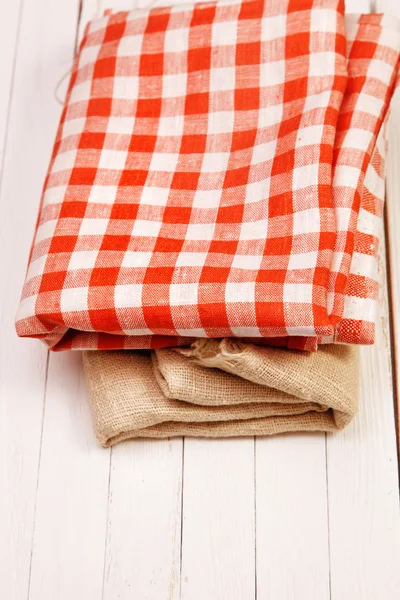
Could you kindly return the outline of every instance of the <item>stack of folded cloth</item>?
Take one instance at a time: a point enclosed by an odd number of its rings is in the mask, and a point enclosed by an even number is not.
[[[396,84],[400,47],[400,26],[394,18],[375,14],[344,17],[344,0],[220,0],[213,2],[105,14],[87,26],[75,63],[46,180],[17,323],[18,335],[42,339],[53,350],[84,350],[84,363],[97,438],[104,446],[132,437],[265,435],[279,432],[305,430],[331,431],[343,428],[357,412],[357,345],[373,343],[378,288],[377,255],[384,197],[385,123]]]

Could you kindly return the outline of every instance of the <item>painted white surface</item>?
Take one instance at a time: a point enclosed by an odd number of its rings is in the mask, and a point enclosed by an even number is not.
[[[24,3],[18,35],[17,30],[18,3],[2,2],[0,6],[1,36],[1,63],[5,68],[1,73],[1,124],[7,119],[7,127],[0,126],[3,133],[7,128],[7,141],[4,151],[0,201],[0,346],[0,570],[0,597],[12,600],[27,599],[29,583],[42,424],[43,402],[46,379],[47,353],[44,346],[31,341],[17,339],[14,328],[14,318],[20,295],[43,182],[61,108],[54,100],[53,91],[56,83],[71,58],[71,41],[76,23],[76,7],[74,2],[49,2],[45,0],[29,0]],[[13,43],[19,40],[16,56]],[[14,72],[10,72],[16,57]],[[0,139],[1,146],[5,136]]]
[[[84,0],[78,24],[79,0],[24,0],[19,24],[20,2],[0,4],[0,67],[7,67],[0,92],[0,150],[6,141],[0,201],[0,255],[8,258],[0,263],[0,406],[0,597],[9,600],[101,600],[254,600],[397,600],[400,587],[400,526],[388,312],[384,293],[376,346],[362,350],[362,390],[360,415],[347,430],[338,436],[292,435],[264,439],[143,441],[121,444],[110,451],[98,447],[93,436],[78,354],[51,355],[47,374],[47,352],[39,342],[16,339],[13,326],[43,179],[60,111],[53,94],[58,81],[71,66],[75,37],[81,35],[83,23],[108,7],[130,9],[134,1]],[[400,219],[397,199],[400,192],[398,176],[400,108],[393,113],[388,185],[392,257],[398,256],[396,226]],[[395,306],[400,309],[398,270],[393,266],[391,281]],[[348,12],[368,10],[369,1],[347,0]],[[399,11],[398,0],[387,0],[376,7]]]
[[[11,89],[18,41],[21,0],[16,0],[9,5],[7,12],[7,18],[0,19],[0,70],[1,76],[0,99],[0,166],[3,158],[3,152],[7,127],[11,94]]]
[[[86,395],[79,353],[51,354],[46,392],[42,444],[33,545],[29,600],[87,598],[100,598],[102,594],[108,499],[110,452],[99,447],[94,438]]]
[[[133,598],[152,600],[165,599],[176,600],[180,597],[181,545],[182,467],[182,439],[172,440],[141,440],[134,444],[128,442],[119,445],[112,449],[109,497],[109,506],[104,583],[104,600],[129,600]]]
[[[255,598],[255,522],[254,471],[254,438],[215,440],[207,440],[186,438],[184,446],[183,528],[182,545],[182,600],[201,600],[208,598],[215,600]]]
[[[281,599],[308,599],[329,600],[329,550],[326,472],[325,434],[308,434],[279,436],[256,440],[256,537],[257,559],[257,600]]]

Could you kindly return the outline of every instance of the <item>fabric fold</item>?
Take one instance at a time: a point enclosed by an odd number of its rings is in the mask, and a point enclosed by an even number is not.
[[[107,14],[88,23],[75,63],[46,181],[31,255],[16,324],[18,335],[40,338],[54,350],[152,348],[188,345],[197,338],[226,338],[282,340],[290,347],[314,351],[320,342],[372,343],[374,299],[363,283],[369,276],[367,244],[361,254],[355,247],[365,225],[360,208],[373,183],[366,178],[394,89],[400,50],[399,22],[393,18],[378,14],[345,17],[343,0],[220,1]]]
[[[142,437],[168,437],[186,435],[209,437],[260,435],[299,431],[337,431],[346,426],[357,410],[358,382],[358,349],[339,346],[328,346],[317,353],[305,355],[291,372],[291,378],[283,385],[281,381],[281,374],[288,366],[287,358],[281,357],[287,362],[279,364],[274,350],[270,357],[270,369],[255,369],[261,358],[259,348],[247,346],[244,352],[229,345],[229,360],[226,359],[226,344],[222,341],[207,349],[194,347],[194,358],[169,349],[161,349],[151,353],[127,352],[83,352],[86,378],[96,436],[100,443],[107,446],[129,438]],[[209,367],[211,354],[214,362],[220,355],[219,368]],[[270,353],[270,349],[261,349],[263,358]],[[249,375],[263,383],[255,383],[249,379]],[[275,385],[284,387],[286,391],[279,390]],[[235,370],[236,374],[231,374],[228,370]]]

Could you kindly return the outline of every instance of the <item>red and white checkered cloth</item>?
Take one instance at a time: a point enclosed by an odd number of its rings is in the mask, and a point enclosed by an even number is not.
[[[334,339],[323,339],[321,343],[328,343],[333,341],[356,344],[372,344],[374,340],[374,333],[379,290],[378,255],[380,238],[383,234],[383,212],[385,193],[385,161],[387,149],[386,136],[386,128],[384,124],[380,130],[374,152],[368,165],[364,181],[364,188],[355,235],[354,247],[348,279],[342,318],[335,329]]]
[[[283,346],[297,349],[315,351],[320,343],[324,344],[337,342],[352,344],[372,344],[374,340],[375,326],[379,288],[378,256],[380,238],[383,234],[383,213],[385,190],[385,161],[387,148],[385,124],[380,130],[375,148],[367,168],[364,183],[364,187],[355,235],[354,249],[352,257],[346,292],[344,309],[342,318],[336,327],[334,335],[322,338],[310,337],[295,337],[260,339],[253,339],[253,343],[265,345]]]
[[[287,342],[292,347],[303,349],[316,349],[318,343],[328,343],[337,342],[359,344],[373,344],[379,286],[378,267],[379,240],[383,230],[382,220],[385,189],[385,160],[386,152],[385,129],[382,125],[380,110],[384,107],[385,118],[392,93],[399,83],[396,67],[398,63],[400,26],[398,20],[386,15],[361,15],[346,16],[346,28],[349,82],[340,112],[336,142],[338,157],[334,171],[333,190],[337,235],[331,275],[330,300],[340,306],[336,313],[341,316],[335,328],[334,335],[323,338],[293,338]],[[348,166],[361,171],[356,192],[343,184],[350,179],[342,168]],[[367,152],[361,144],[361,140],[373,139]],[[359,138],[359,153],[354,152]],[[351,141],[351,146],[345,139],[346,135]],[[344,120],[343,132],[339,130]],[[372,142],[376,146],[371,153]]]
[[[45,186],[35,239],[17,320],[18,335],[43,338],[53,349],[82,348],[134,348],[189,343],[195,337],[290,337],[311,346],[321,337],[333,336],[347,305],[346,292],[365,174],[389,101],[398,60],[400,37],[393,24],[377,15],[361,17],[349,30],[346,50],[342,1],[332,0],[291,0],[268,2],[230,2],[145,10],[108,15],[89,24],[77,57]]]

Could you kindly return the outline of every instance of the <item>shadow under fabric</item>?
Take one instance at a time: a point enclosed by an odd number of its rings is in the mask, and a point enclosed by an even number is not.
[[[224,437],[257,435],[261,436],[287,432],[306,431],[336,431],[345,427],[356,413],[358,400],[358,373],[359,353],[356,347],[333,345],[323,347],[316,353],[304,353],[282,349],[265,348],[224,339],[198,341],[189,349],[163,349],[150,352],[83,352],[86,377],[96,437],[102,445],[109,446],[124,440],[137,437],[160,438],[177,436]]]

